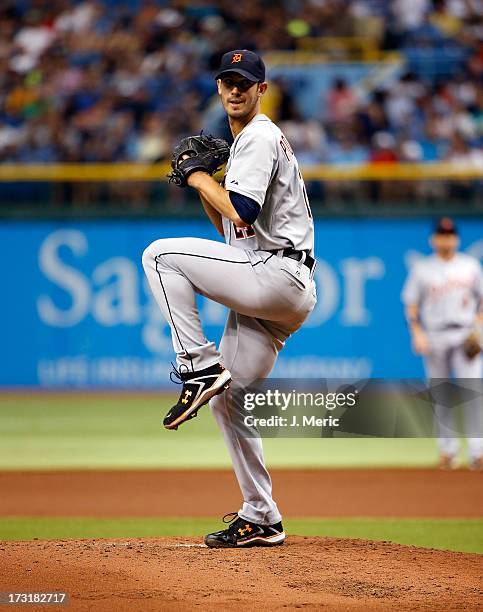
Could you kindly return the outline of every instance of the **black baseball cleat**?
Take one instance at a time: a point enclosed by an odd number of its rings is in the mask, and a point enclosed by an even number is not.
[[[231,378],[231,373],[220,364],[216,364],[206,369],[193,372],[182,372],[175,369],[173,373],[183,384],[182,391],[177,403],[166,415],[163,421],[164,428],[177,430],[179,425],[196,416],[199,408],[207,403],[214,396],[221,393],[230,386]]]
[[[231,548],[261,546],[275,546],[283,544],[285,537],[285,533],[281,522],[268,526],[259,525],[248,521],[238,516],[238,513],[231,513],[223,516],[223,522],[231,524],[227,529],[212,533],[205,536],[204,541],[207,546],[213,548]],[[233,517],[227,521],[227,517]]]

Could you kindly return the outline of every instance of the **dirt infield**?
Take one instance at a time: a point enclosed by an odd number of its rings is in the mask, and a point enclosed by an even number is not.
[[[483,557],[479,555],[424,549],[390,543],[358,540],[290,536],[282,548],[240,550],[209,550],[196,538],[162,538],[158,539],[0,542],[0,591],[66,591],[71,598],[67,610],[104,612],[186,610],[252,611],[303,608],[341,612],[405,610],[436,612],[483,610]],[[221,514],[239,508],[239,494],[231,471],[162,471],[0,472],[0,514],[22,516],[196,516]],[[483,474],[465,471],[443,472],[423,469],[341,470],[273,470],[275,495],[285,516],[481,517],[483,513]],[[52,606],[14,606],[18,610],[53,610]]]
[[[82,471],[48,472],[0,472],[0,491],[5,492],[0,502],[0,515],[33,516],[220,516],[240,507],[240,496],[232,471],[179,470],[175,471]],[[483,473],[464,470],[444,471],[425,469],[335,469],[331,470],[272,470],[274,494],[283,515],[298,517],[389,516],[402,517],[452,517],[467,518],[483,516]]]
[[[335,611],[366,611],[413,610],[433,612],[482,610],[481,556],[447,552],[359,540],[291,537],[285,546],[269,549],[231,550],[210,550],[187,538],[136,540],[92,540],[61,542],[26,542],[0,543],[3,570],[0,576],[0,590],[31,591],[65,591],[71,596],[67,610],[108,612],[178,610],[276,610],[300,608]],[[32,607],[27,609],[52,610],[52,606]]]

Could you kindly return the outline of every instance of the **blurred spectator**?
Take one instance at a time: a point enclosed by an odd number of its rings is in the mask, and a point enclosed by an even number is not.
[[[419,102],[425,95],[426,89],[416,76],[411,73],[405,73],[399,80],[386,94],[384,102],[386,115],[389,123],[389,127],[396,135],[403,131],[408,132],[419,131],[421,122]]]
[[[322,125],[318,122],[314,120],[304,121],[293,119],[279,122],[280,127],[291,144],[292,148],[297,151],[297,158],[300,164],[316,164],[323,162],[326,145],[326,136]]]
[[[429,16],[429,22],[436,26],[439,29],[447,36],[452,37],[456,36],[460,32],[462,25],[460,9],[460,5],[456,2],[451,3],[446,0],[434,0],[433,5],[433,10]],[[453,10],[451,10],[450,4],[452,4]]]
[[[7,160],[12,157],[13,157],[22,139],[23,135],[22,129],[0,122],[0,159]]]
[[[396,151],[396,141],[393,135],[388,132],[378,132],[373,136],[372,143],[372,149],[370,155],[370,159],[371,163],[394,163],[399,160]]]
[[[343,78],[337,78],[328,93],[327,100],[327,121],[331,123],[338,123],[350,120],[353,116],[357,107],[357,97],[351,86],[350,88]]]
[[[25,73],[35,67],[40,57],[52,43],[55,38],[55,31],[44,22],[42,12],[36,10],[32,9],[26,12],[23,22],[15,35],[13,39],[13,53],[12,62],[17,72]]]
[[[415,30],[423,25],[426,16],[430,8],[431,4],[429,0],[393,0],[392,5],[392,12],[395,20],[397,32],[406,32]]]
[[[395,137],[389,132],[378,132],[373,136],[370,157],[370,164],[393,164],[398,161],[399,157],[397,152],[396,141]],[[407,185],[398,181],[390,180],[378,180],[370,183],[371,200],[376,203],[382,200],[388,202],[399,199],[401,193],[406,193],[406,189]]]
[[[469,142],[464,137],[464,135],[456,131],[453,135],[449,149],[446,155],[446,160],[457,164],[469,169],[479,168],[483,169],[483,150],[470,147]]]
[[[167,126],[163,121],[159,114],[153,114],[145,117],[140,133],[136,140],[135,151],[135,158],[145,162],[154,162],[159,161],[170,155],[172,144]]]
[[[340,126],[335,130],[334,139],[327,151],[327,155],[326,159],[328,163],[341,164],[362,164],[368,160],[368,153],[367,148],[361,145],[358,141],[356,135],[356,131],[349,125]]]
[[[374,134],[379,131],[385,131],[389,130],[389,124],[385,109],[385,104],[386,96],[385,92],[378,90],[371,97],[370,101],[366,104],[362,104],[357,111],[357,118],[361,133],[361,141],[366,144],[370,142]]]
[[[262,105],[261,110],[271,118],[275,122],[297,120],[302,121],[302,119],[296,105],[295,99],[290,86],[286,79],[280,78],[272,79],[269,88],[262,99]]]
[[[421,134],[417,142],[421,147],[422,157],[422,161],[427,162],[434,162],[444,158],[444,153],[447,148],[447,141],[443,138],[441,138],[437,130],[437,123],[430,120],[425,125],[425,130],[423,134]]]
[[[424,151],[422,145],[418,142],[414,140],[405,140],[400,143],[398,155],[399,160],[403,162],[412,163],[416,163],[424,161]]]

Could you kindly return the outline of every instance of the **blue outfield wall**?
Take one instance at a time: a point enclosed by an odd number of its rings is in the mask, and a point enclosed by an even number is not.
[[[217,240],[214,230],[204,221],[159,221],[86,222],[3,222],[0,226],[0,246],[4,289],[0,306],[2,348],[1,386],[167,388],[170,361],[174,360],[168,327],[151,297],[141,265],[141,253],[151,241],[159,237],[196,236]],[[428,237],[432,225],[429,220],[368,220],[319,220],[316,226],[316,239],[318,304],[303,329],[289,339],[279,358],[274,377],[364,378],[369,377],[422,377],[421,361],[411,353],[399,294],[409,267],[416,258],[429,252]],[[207,337],[219,340],[227,312],[220,306],[200,297],[200,310]],[[462,238],[462,250],[483,257],[483,220],[466,219],[459,222]]]

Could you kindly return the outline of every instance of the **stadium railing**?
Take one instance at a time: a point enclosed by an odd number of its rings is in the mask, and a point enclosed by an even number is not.
[[[305,179],[326,181],[339,180],[437,180],[474,180],[483,179],[483,166],[448,162],[422,163],[401,163],[345,164],[322,164],[302,166],[302,173]],[[151,180],[166,181],[170,166],[168,161],[154,164],[132,163],[82,163],[48,164],[0,164],[0,182],[35,181],[100,181]]]
[[[103,217],[118,216],[197,216],[202,214],[195,191],[188,189],[180,189],[166,182],[170,166],[168,162],[151,164],[135,163],[0,164],[0,216],[4,218],[36,218],[54,216]],[[476,164],[442,162],[438,163],[376,163],[360,165],[306,165],[302,169],[314,214],[320,216],[381,215],[404,215],[419,216],[440,211],[455,214],[483,214],[483,167]]]

